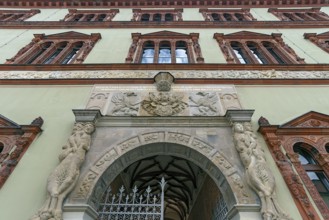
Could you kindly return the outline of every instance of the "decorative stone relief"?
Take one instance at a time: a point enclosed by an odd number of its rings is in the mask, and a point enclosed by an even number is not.
[[[194,79],[329,79],[329,71],[287,71],[265,70],[214,70],[196,71],[177,70],[169,72],[177,79],[183,78]],[[137,71],[129,70],[105,70],[103,71],[25,71],[1,71],[0,79],[96,79],[123,79],[136,79],[152,78],[159,73],[157,70],[141,70]]]
[[[274,176],[268,166],[266,162],[264,153],[261,147],[258,145],[256,136],[253,132],[251,127],[251,123],[245,122],[244,124],[240,123],[234,123],[234,129],[233,127],[234,136],[234,140],[236,148],[240,155],[241,160],[245,167],[245,172],[246,178],[248,183],[251,187],[257,193],[260,198],[262,206],[261,211],[264,220],[270,220],[286,220],[291,219],[281,208],[276,198],[275,187],[275,181]]]
[[[161,92],[167,92],[171,90],[171,86],[174,80],[174,77],[168,72],[159,72],[154,78],[157,88],[158,91]]]
[[[189,100],[195,105],[190,105],[192,113],[195,116],[211,116],[218,115],[219,111],[218,97],[216,93],[212,92],[197,92],[189,97]]]
[[[114,94],[111,101],[114,105],[110,110],[110,111],[109,115],[118,116],[137,116],[137,115],[139,108],[140,99],[138,95],[134,92],[125,92],[123,93],[118,93]]]
[[[75,123],[72,133],[67,142],[62,148],[62,152],[60,153],[59,158],[60,163],[50,175],[47,181],[47,189],[48,193],[47,198],[43,206],[36,215],[31,218],[31,220],[62,220],[62,207],[63,201],[75,186],[80,174],[80,168],[85,159],[86,152],[89,150],[91,142],[91,135],[95,129],[94,125],[91,123]]]
[[[103,113],[102,111],[104,108],[107,102],[108,96],[109,98],[110,93],[92,93],[92,94],[87,104],[86,109],[99,109]]]
[[[92,195],[93,191],[98,190],[97,187],[105,181],[106,182],[110,181],[107,173],[109,169],[114,169],[111,175],[114,176],[118,175],[123,166],[113,162],[125,154],[130,154],[130,156],[124,159],[127,161],[132,161],[144,156],[145,152],[154,152],[155,146],[147,145],[145,144],[154,143],[175,143],[183,146],[187,146],[187,149],[175,147],[176,148],[163,147],[159,147],[159,151],[163,150],[169,153],[180,154],[185,156],[191,159],[202,167],[203,165],[209,168],[210,164],[205,165],[204,162],[204,155],[211,160],[214,167],[218,167],[234,190],[235,195],[241,203],[255,203],[255,200],[245,182],[240,175],[236,167],[219,151],[205,141],[188,134],[168,131],[156,131],[154,132],[148,132],[130,137],[122,142],[118,142],[112,146],[109,146],[107,151],[101,154],[101,157],[86,171],[79,184],[71,195],[72,201],[79,201],[87,199]],[[145,149],[141,151],[134,151],[138,148],[143,145],[150,148],[150,150]],[[199,155],[191,152],[196,152],[201,153],[202,157],[200,155],[196,158],[192,155]],[[116,164],[115,169],[111,166]],[[105,171],[107,174],[103,175]],[[192,149],[196,151],[191,151]]]
[[[148,97],[144,100],[142,101],[141,105],[143,109],[151,115],[160,116],[172,116],[177,115],[183,111],[187,108],[187,103],[183,101],[184,97],[185,96],[181,93],[177,93],[161,92],[158,93],[150,92]]]
[[[237,94],[229,93],[223,93],[225,94],[220,94],[220,96],[221,102],[225,110],[226,109],[241,109],[241,105],[238,98]]]

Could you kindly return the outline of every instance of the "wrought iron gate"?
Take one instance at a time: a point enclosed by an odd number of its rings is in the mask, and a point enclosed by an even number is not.
[[[160,183],[161,193],[158,195],[153,195],[150,186],[146,189],[144,193],[139,193],[137,187],[135,186],[130,194],[126,194],[123,185],[120,189],[118,194],[113,194],[108,190],[105,198],[99,207],[99,220],[164,220],[164,188],[166,183],[163,177]]]

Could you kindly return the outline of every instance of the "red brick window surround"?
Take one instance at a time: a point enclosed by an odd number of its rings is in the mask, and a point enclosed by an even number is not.
[[[297,56],[297,54],[286,44],[283,41],[281,34],[273,33],[270,35],[263,34],[245,31],[239,32],[225,35],[221,33],[214,33],[214,39],[216,39],[228,63],[245,64],[292,64],[305,63],[303,59]]]
[[[34,35],[34,39],[27,45],[20,50],[13,58],[7,60],[6,64],[78,64],[83,62],[88,54],[91,50],[96,42],[101,38],[100,34],[96,33],[89,35],[71,31],[72,32],[67,32],[53,35],[37,34]]]
[[[220,22],[229,21],[254,21],[256,20],[252,15],[250,12],[250,9],[199,9],[199,12],[202,13],[203,17],[204,17],[205,21],[222,21]]]
[[[69,13],[67,14],[63,20],[64,21],[68,21],[83,22],[83,21],[88,22],[99,21],[97,22],[106,21],[111,21],[118,12],[119,14],[119,10],[118,9],[104,10],[85,10],[69,9]]]
[[[300,9],[285,9],[270,8],[268,11],[283,21],[312,21],[329,20],[329,16],[325,13],[320,11],[320,8]]]
[[[126,59],[126,63],[143,63],[147,64],[154,63],[203,63],[204,61],[202,55],[200,46],[198,42],[199,35],[198,33],[184,34],[168,31],[160,31],[162,32],[157,32],[143,35],[139,33],[132,33],[132,43],[130,47],[128,55]]]
[[[23,21],[29,18],[38,13],[40,13],[40,10],[35,10],[30,9],[32,10],[0,10],[0,22],[18,21]]]
[[[41,131],[41,127],[43,123],[42,117],[37,118],[29,125],[20,125],[16,123],[1,115],[0,116],[0,189],[9,177],[24,154],[29,147],[32,142]]]
[[[329,53],[329,31],[321,34],[311,33],[305,33],[304,36],[305,39],[308,39],[313,43],[328,53]]]
[[[264,137],[269,147],[271,153],[278,167],[292,194],[298,208],[304,219],[320,219],[310,200],[313,200],[324,220],[329,218],[329,144],[329,116],[316,112],[312,111],[294,119],[282,125],[271,125],[264,117],[260,118],[259,123],[260,126],[259,130]],[[310,193],[306,194],[305,188]]]
[[[157,10],[151,10],[137,9],[133,9],[133,18],[130,20],[135,21],[149,22],[151,21],[158,22],[162,22],[169,21],[167,22],[174,21],[182,21],[182,15],[183,9],[179,9]]]

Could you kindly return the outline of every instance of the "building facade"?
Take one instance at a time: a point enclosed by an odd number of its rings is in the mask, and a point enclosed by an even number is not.
[[[77,1],[27,1],[0,1],[0,104],[0,219],[32,220],[153,219],[175,220],[302,219],[329,219],[329,98],[329,4],[326,0],[280,1],[184,1],[129,0]]]

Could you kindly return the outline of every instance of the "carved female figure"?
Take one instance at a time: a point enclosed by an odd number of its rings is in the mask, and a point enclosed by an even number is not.
[[[47,188],[48,194],[47,199],[42,209],[38,212],[39,213],[30,219],[32,220],[62,220],[62,205],[63,201],[68,194],[74,187],[78,179],[80,172],[80,168],[85,159],[85,154],[89,149],[91,141],[91,135],[94,130],[94,125],[90,123],[76,123],[73,129],[72,133],[67,142],[62,148],[62,152],[59,156],[60,163],[50,175],[47,181]]]
[[[234,123],[234,139],[237,151],[239,152],[241,160],[245,167],[245,171],[248,184],[254,189],[260,198],[262,206],[261,212],[265,220],[285,220],[290,219],[282,210],[279,205],[276,198],[275,191],[275,180],[273,175],[266,162],[264,153],[258,144],[256,136],[252,131],[251,125],[249,122],[244,124],[238,123]]]

